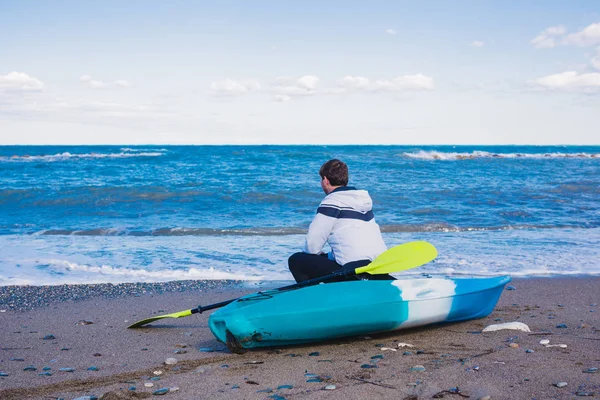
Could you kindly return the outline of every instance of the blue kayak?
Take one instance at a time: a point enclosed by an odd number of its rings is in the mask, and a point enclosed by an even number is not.
[[[498,301],[505,285],[512,279],[508,276],[485,278],[430,278],[391,280],[386,281],[368,280],[321,284],[294,290],[281,291],[275,290],[259,292],[245,296],[214,312],[209,318],[209,328],[218,340],[226,344],[232,352],[240,352],[250,348],[291,345],[320,341],[343,337],[389,331],[438,323],[463,321],[485,317],[491,313]]]

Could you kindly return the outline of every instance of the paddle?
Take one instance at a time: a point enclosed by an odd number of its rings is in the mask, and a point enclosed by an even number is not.
[[[276,289],[278,291],[290,290],[320,283],[334,278],[351,276],[364,273],[373,274],[386,274],[403,271],[418,267],[431,261],[437,257],[437,251],[433,245],[424,241],[414,241],[393,247],[380,255],[368,265],[350,270],[341,270],[338,272]],[[167,318],[179,318],[225,306],[239,299],[233,299],[222,302],[169,314],[152,317],[136,322],[127,328],[137,328],[160,319]]]

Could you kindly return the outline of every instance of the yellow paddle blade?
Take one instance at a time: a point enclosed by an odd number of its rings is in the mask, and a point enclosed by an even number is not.
[[[192,309],[188,310],[187,310],[174,313],[170,314],[162,315],[149,318],[139,321],[129,326],[128,328],[137,328],[155,321],[158,320],[165,318],[179,318],[188,316],[192,314],[193,314]]]
[[[358,274],[362,273],[377,274],[385,274],[403,271],[420,266],[429,262],[437,257],[437,251],[433,245],[424,241],[415,241],[402,244],[394,247],[386,251],[380,255],[368,265],[356,269],[354,273]]]

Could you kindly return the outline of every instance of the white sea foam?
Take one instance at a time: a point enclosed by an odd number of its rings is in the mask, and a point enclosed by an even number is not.
[[[138,157],[153,157],[164,156],[163,152],[154,151],[150,152],[140,152],[130,153],[126,152],[116,153],[77,153],[73,154],[69,152],[60,153],[52,155],[24,155],[0,156],[0,162],[31,162],[35,161],[52,162],[79,159],[112,159]]]
[[[120,150],[124,152],[168,152],[168,149],[163,149],[165,148],[160,149],[156,149],[134,148],[121,148]]]
[[[495,153],[483,151],[463,152],[452,152],[430,151],[425,151],[421,150],[416,152],[405,152],[401,154],[408,158],[426,160],[465,160],[486,158],[509,159],[560,159],[571,158],[594,159],[600,159],[600,153],[563,153],[559,152],[549,153]]]
[[[234,235],[230,236],[128,236],[0,235],[0,285],[30,284],[35,285],[81,283],[158,282],[176,280],[199,279],[237,279],[250,281],[267,280],[280,281],[293,279],[287,268],[287,257],[298,250],[305,235],[255,236]],[[436,261],[393,275],[401,279],[424,274],[458,276],[547,276],[600,275],[597,251],[600,246],[600,227],[584,231],[568,229],[508,231],[393,233],[383,235],[388,246],[415,240],[427,240],[436,246],[439,255]]]

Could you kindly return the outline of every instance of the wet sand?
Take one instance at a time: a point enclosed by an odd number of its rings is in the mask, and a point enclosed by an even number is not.
[[[231,283],[183,282],[149,285],[109,285],[0,288],[0,372],[7,376],[0,377],[0,399],[42,399],[93,396],[103,399],[129,399],[155,397],[151,394],[162,387],[171,389],[164,397],[176,399],[427,399],[435,398],[508,399],[572,399],[586,394],[591,398],[600,398],[600,358],[600,277],[554,277],[512,280],[515,290],[505,290],[495,311],[487,318],[448,325],[440,325],[303,346],[256,350],[240,355],[232,354],[212,336],[207,326],[208,313],[179,319],[166,319],[152,323],[152,327],[133,330],[125,329],[129,324],[153,315],[174,312],[229,299],[257,290]],[[513,330],[480,333],[486,325],[514,321],[524,322],[533,333]],[[567,348],[543,346],[539,341],[549,339],[551,344],[566,344]],[[166,358],[176,358],[177,364],[165,365]],[[398,343],[408,343],[415,347],[398,348]],[[565,387],[557,387],[558,382],[567,382]],[[23,371],[30,365],[36,370]],[[361,368],[366,364],[377,368]],[[381,347],[396,348],[395,352]]]

